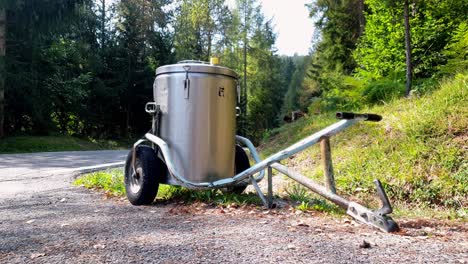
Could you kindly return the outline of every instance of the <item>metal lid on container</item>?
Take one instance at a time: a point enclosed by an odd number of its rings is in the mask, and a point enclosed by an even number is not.
[[[205,73],[210,74],[223,75],[234,78],[239,78],[236,72],[226,67],[210,64],[208,62],[188,60],[186,61],[181,61],[176,64],[167,65],[156,68],[156,76],[164,74],[179,73],[187,73],[185,72],[194,73]]]

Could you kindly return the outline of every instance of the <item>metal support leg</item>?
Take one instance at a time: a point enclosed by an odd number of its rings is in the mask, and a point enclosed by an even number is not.
[[[251,176],[249,178],[256,191],[258,195],[262,201],[265,207],[269,208],[267,199],[266,198],[262,192],[255,179]]]
[[[272,179],[273,175],[272,171],[272,167],[268,166],[268,208],[273,208],[273,192]]]
[[[335,183],[334,174],[333,170],[331,154],[330,141],[329,137],[323,137],[320,141],[321,156],[322,160],[323,167],[326,185],[327,188],[331,193],[336,194],[336,190]]]
[[[376,211],[373,211],[361,205],[354,202],[351,202],[333,193],[322,186],[316,183],[312,180],[298,173],[293,171],[278,163],[272,163],[270,166],[318,194],[345,209],[347,214],[359,221],[378,228],[386,232],[394,232],[399,230],[398,226],[392,218],[382,213],[391,212],[391,206],[386,195],[384,190],[381,186],[380,182],[376,182],[376,183],[380,198],[384,207]]]

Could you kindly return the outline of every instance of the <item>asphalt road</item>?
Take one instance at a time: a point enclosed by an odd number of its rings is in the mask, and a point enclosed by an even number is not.
[[[34,194],[34,193],[51,190],[65,188],[69,185],[71,177],[78,172],[92,170],[97,167],[104,167],[121,166],[128,152],[127,150],[106,150],[104,151],[79,151],[57,152],[32,153],[28,154],[4,154],[0,155],[0,199]]]

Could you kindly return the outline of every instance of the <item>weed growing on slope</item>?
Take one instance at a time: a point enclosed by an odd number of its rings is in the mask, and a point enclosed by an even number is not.
[[[340,214],[344,211],[337,206],[321,198],[316,198],[314,194],[308,189],[298,184],[292,184],[286,189],[287,197],[284,198],[291,200],[297,204],[296,209],[302,211],[312,211],[310,210],[329,213],[336,214]]]

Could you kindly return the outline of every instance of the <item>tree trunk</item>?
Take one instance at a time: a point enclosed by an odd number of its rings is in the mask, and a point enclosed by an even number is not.
[[[6,70],[5,67],[6,43],[6,9],[1,7],[0,12],[0,138],[5,137],[4,128],[4,115],[5,117],[4,109],[5,99],[4,101],[5,81]]]
[[[105,45],[105,32],[106,12],[106,4],[105,0],[101,0],[101,47],[104,51]]]
[[[206,61],[210,61],[212,50],[212,32],[208,32],[208,48],[207,52]]]
[[[362,36],[364,31],[365,25],[364,7],[364,0],[358,0],[358,12],[359,30],[359,36]]]
[[[412,68],[413,68],[412,64],[411,51],[411,37],[410,33],[409,12],[409,5],[408,0],[404,0],[404,18],[405,36],[406,58],[406,91],[405,96],[408,97],[410,93],[411,89],[412,81]]]
[[[243,87],[241,102],[241,106],[243,118],[242,117],[243,122],[243,126],[241,131],[242,131],[244,136],[246,134],[247,112],[248,99],[247,82],[247,54],[248,40],[247,36],[248,32],[247,19],[247,1],[245,1],[244,4],[244,36],[243,45],[244,43],[243,52],[244,66]]]

